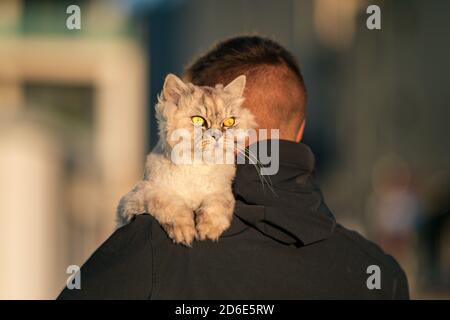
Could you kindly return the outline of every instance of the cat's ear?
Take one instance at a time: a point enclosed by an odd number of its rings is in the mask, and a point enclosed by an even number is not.
[[[188,90],[188,86],[179,78],[173,74],[168,74],[165,79],[164,85],[163,88],[163,96],[166,101],[169,101],[175,103],[173,104],[178,104],[180,98],[183,92],[187,92]]]
[[[246,83],[246,76],[244,75],[240,75],[228,84],[224,89],[224,91],[229,93],[237,97],[241,97],[243,95]]]

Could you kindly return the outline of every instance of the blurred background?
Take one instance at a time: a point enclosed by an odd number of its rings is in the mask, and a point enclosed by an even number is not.
[[[0,4],[0,299],[54,299],[65,284],[68,265],[81,265],[113,231],[116,203],[142,175],[145,155],[157,141],[153,105],[167,72],[181,74],[185,65],[216,42],[234,35],[254,33],[271,37],[287,47],[299,60],[309,92],[309,101],[304,142],[311,146],[317,158],[317,172],[327,203],[342,224],[362,233],[398,260],[408,274],[412,298],[450,298],[450,138],[448,73],[450,61],[449,21],[450,2],[443,0],[414,0],[376,1],[354,0],[144,0],[124,1],[2,0]],[[371,3],[381,7],[382,30],[368,30],[366,8]],[[81,30],[67,30],[67,7],[73,3],[81,7]]]

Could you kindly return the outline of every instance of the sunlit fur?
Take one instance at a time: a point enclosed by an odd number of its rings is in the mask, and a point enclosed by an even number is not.
[[[201,161],[193,164],[176,164],[171,159],[172,151],[181,140],[171,138],[177,129],[186,129],[190,134],[190,143],[192,152],[196,147],[206,151],[209,145],[215,146],[211,150],[228,146],[235,147],[235,141],[226,138],[226,131],[239,129],[244,130],[255,128],[256,124],[252,113],[241,106],[244,100],[245,76],[238,77],[226,86],[220,85],[213,87],[200,87],[184,83],[174,75],[168,75],[156,107],[156,114],[159,131],[159,142],[153,151],[148,155],[144,179],[137,184],[134,189],[121,199],[118,208],[118,225],[120,226],[128,222],[133,215],[146,212],[154,216],[160,223],[174,242],[190,246],[194,238],[202,240],[207,239],[216,240],[230,225],[234,208],[234,198],[230,187],[235,175],[235,165],[210,163]],[[216,134],[194,140],[194,130],[207,130],[193,125],[192,116],[201,116],[208,122],[208,129],[214,129]],[[228,130],[222,126],[223,121],[230,117],[235,117],[235,124]]]

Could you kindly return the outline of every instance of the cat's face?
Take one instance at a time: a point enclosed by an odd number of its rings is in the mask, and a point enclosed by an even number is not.
[[[166,149],[171,149],[180,143],[180,139],[190,138],[190,145],[192,150],[197,149],[204,150],[223,149],[232,145],[236,146],[236,137],[242,138],[242,134],[248,130],[256,127],[256,123],[250,111],[241,106],[244,100],[243,95],[246,80],[245,76],[240,76],[225,86],[218,85],[214,88],[210,87],[201,87],[186,83],[170,73],[166,78],[163,90],[156,108],[156,113],[158,121],[160,138],[164,144]]]

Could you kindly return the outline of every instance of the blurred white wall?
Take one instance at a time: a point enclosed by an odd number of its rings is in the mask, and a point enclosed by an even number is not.
[[[63,287],[68,276],[65,269],[70,265],[82,265],[93,251],[113,232],[115,224],[115,208],[122,194],[128,191],[141,176],[145,159],[146,119],[146,62],[145,53],[138,39],[120,32],[128,13],[108,2],[88,1],[81,11],[86,18],[84,28],[77,34],[23,33],[19,30],[23,1],[1,2],[0,8],[15,12],[15,18],[0,24],[0,299],[54,299]],[[48,107],[36,105],[26,97],[25,86],[28,82],[38,86],[55,86],[70,90],[80,85],[93,88],[94,94],[91,110],[93,120],[87,133],[78,129],[71,122],[41,111]],[[107,18],[112,9],[115,13],[113,19]],[[74,139],[77,143],[75,148],[69,145]],[[63,18],[67,15],[62,11]]]
[[[64,241],[64,235],[59,208],[61,204],[61,175],[60,156],[58,152],[58,147],[53,138],[42,129],[30,123],[24,123],[0,129],[0,271],[0,299],[40,299],[50,297],[53,293],[51,289],[57,284],[55,276],[58,267],[62,267],[60,257],[62,253],[60,243]]]

